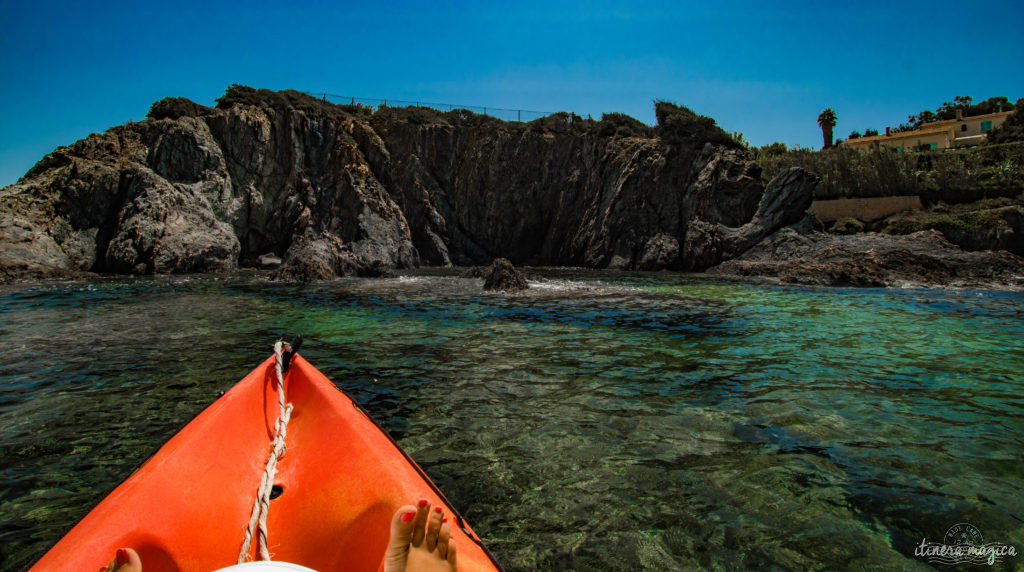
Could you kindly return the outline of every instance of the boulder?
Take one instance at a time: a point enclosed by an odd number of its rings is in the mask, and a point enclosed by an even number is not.
[[[516,292],[525,290],[529,288],[528,284],[525,278],[512,264],[509,260],[502,258],[497,258],[487,267],[482,269],[480,273],[484,280],[484,289],[490,291],[499,291]]]
[[[281,266],[283,260],[271,251],[258,257],[257,261],[261,268],[268,269],[275,269]]]

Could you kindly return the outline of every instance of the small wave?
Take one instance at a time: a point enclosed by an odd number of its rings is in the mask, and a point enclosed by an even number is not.
[[[594,285],[586,282],[569,280],[547,280],[543,281],[528,281],[528,286],[533,289],[542,290],[560,291],[569,290],[587,290],[594,289]]]

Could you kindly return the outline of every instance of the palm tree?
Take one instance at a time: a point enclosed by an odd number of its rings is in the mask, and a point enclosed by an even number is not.
[[[831,108],[827,108],[818,115],[817,122],[820,127],[821,127],[824,141],[824,148],[828,148],[832,146],[833,142],[833,127],[836,125],[837,115]]]

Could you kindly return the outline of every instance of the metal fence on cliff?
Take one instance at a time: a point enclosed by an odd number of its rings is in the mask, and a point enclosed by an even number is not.
[[[528,122],[554,113],[556,112],[518,109],[497,108],[493,107],[421,101],[356,97],[325,93],[303,92],[307,95],[332,103],[342,105],[363,105],[371,108],[388,107],[425,107],[445,112],[461,109],[498,118],[507,121]]]

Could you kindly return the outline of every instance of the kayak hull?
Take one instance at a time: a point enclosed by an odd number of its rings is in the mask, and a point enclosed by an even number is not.
[[[139,553],[146,572],[216,570],[236,563],[268,454],[279,409],[273,358],[268,359],[182,429],[64,536],[31,570],[95,570],[108,562],[119,547],[131,547]],[[478,538],[419,467],[353,401],[310,364],[296,354],[285,377],[286,398],[294,406],[287,429],[287,451],[278,463],[274,483],[284,490],[271,502],[267,521],[268,547],[272,559],[303,565],[316,570],[379,570],[387,542],[391,517],[399,507],[422,497],[443,508],[453,524],[452,536],[458,548],[459,570],[494,570],[499,569]]]

